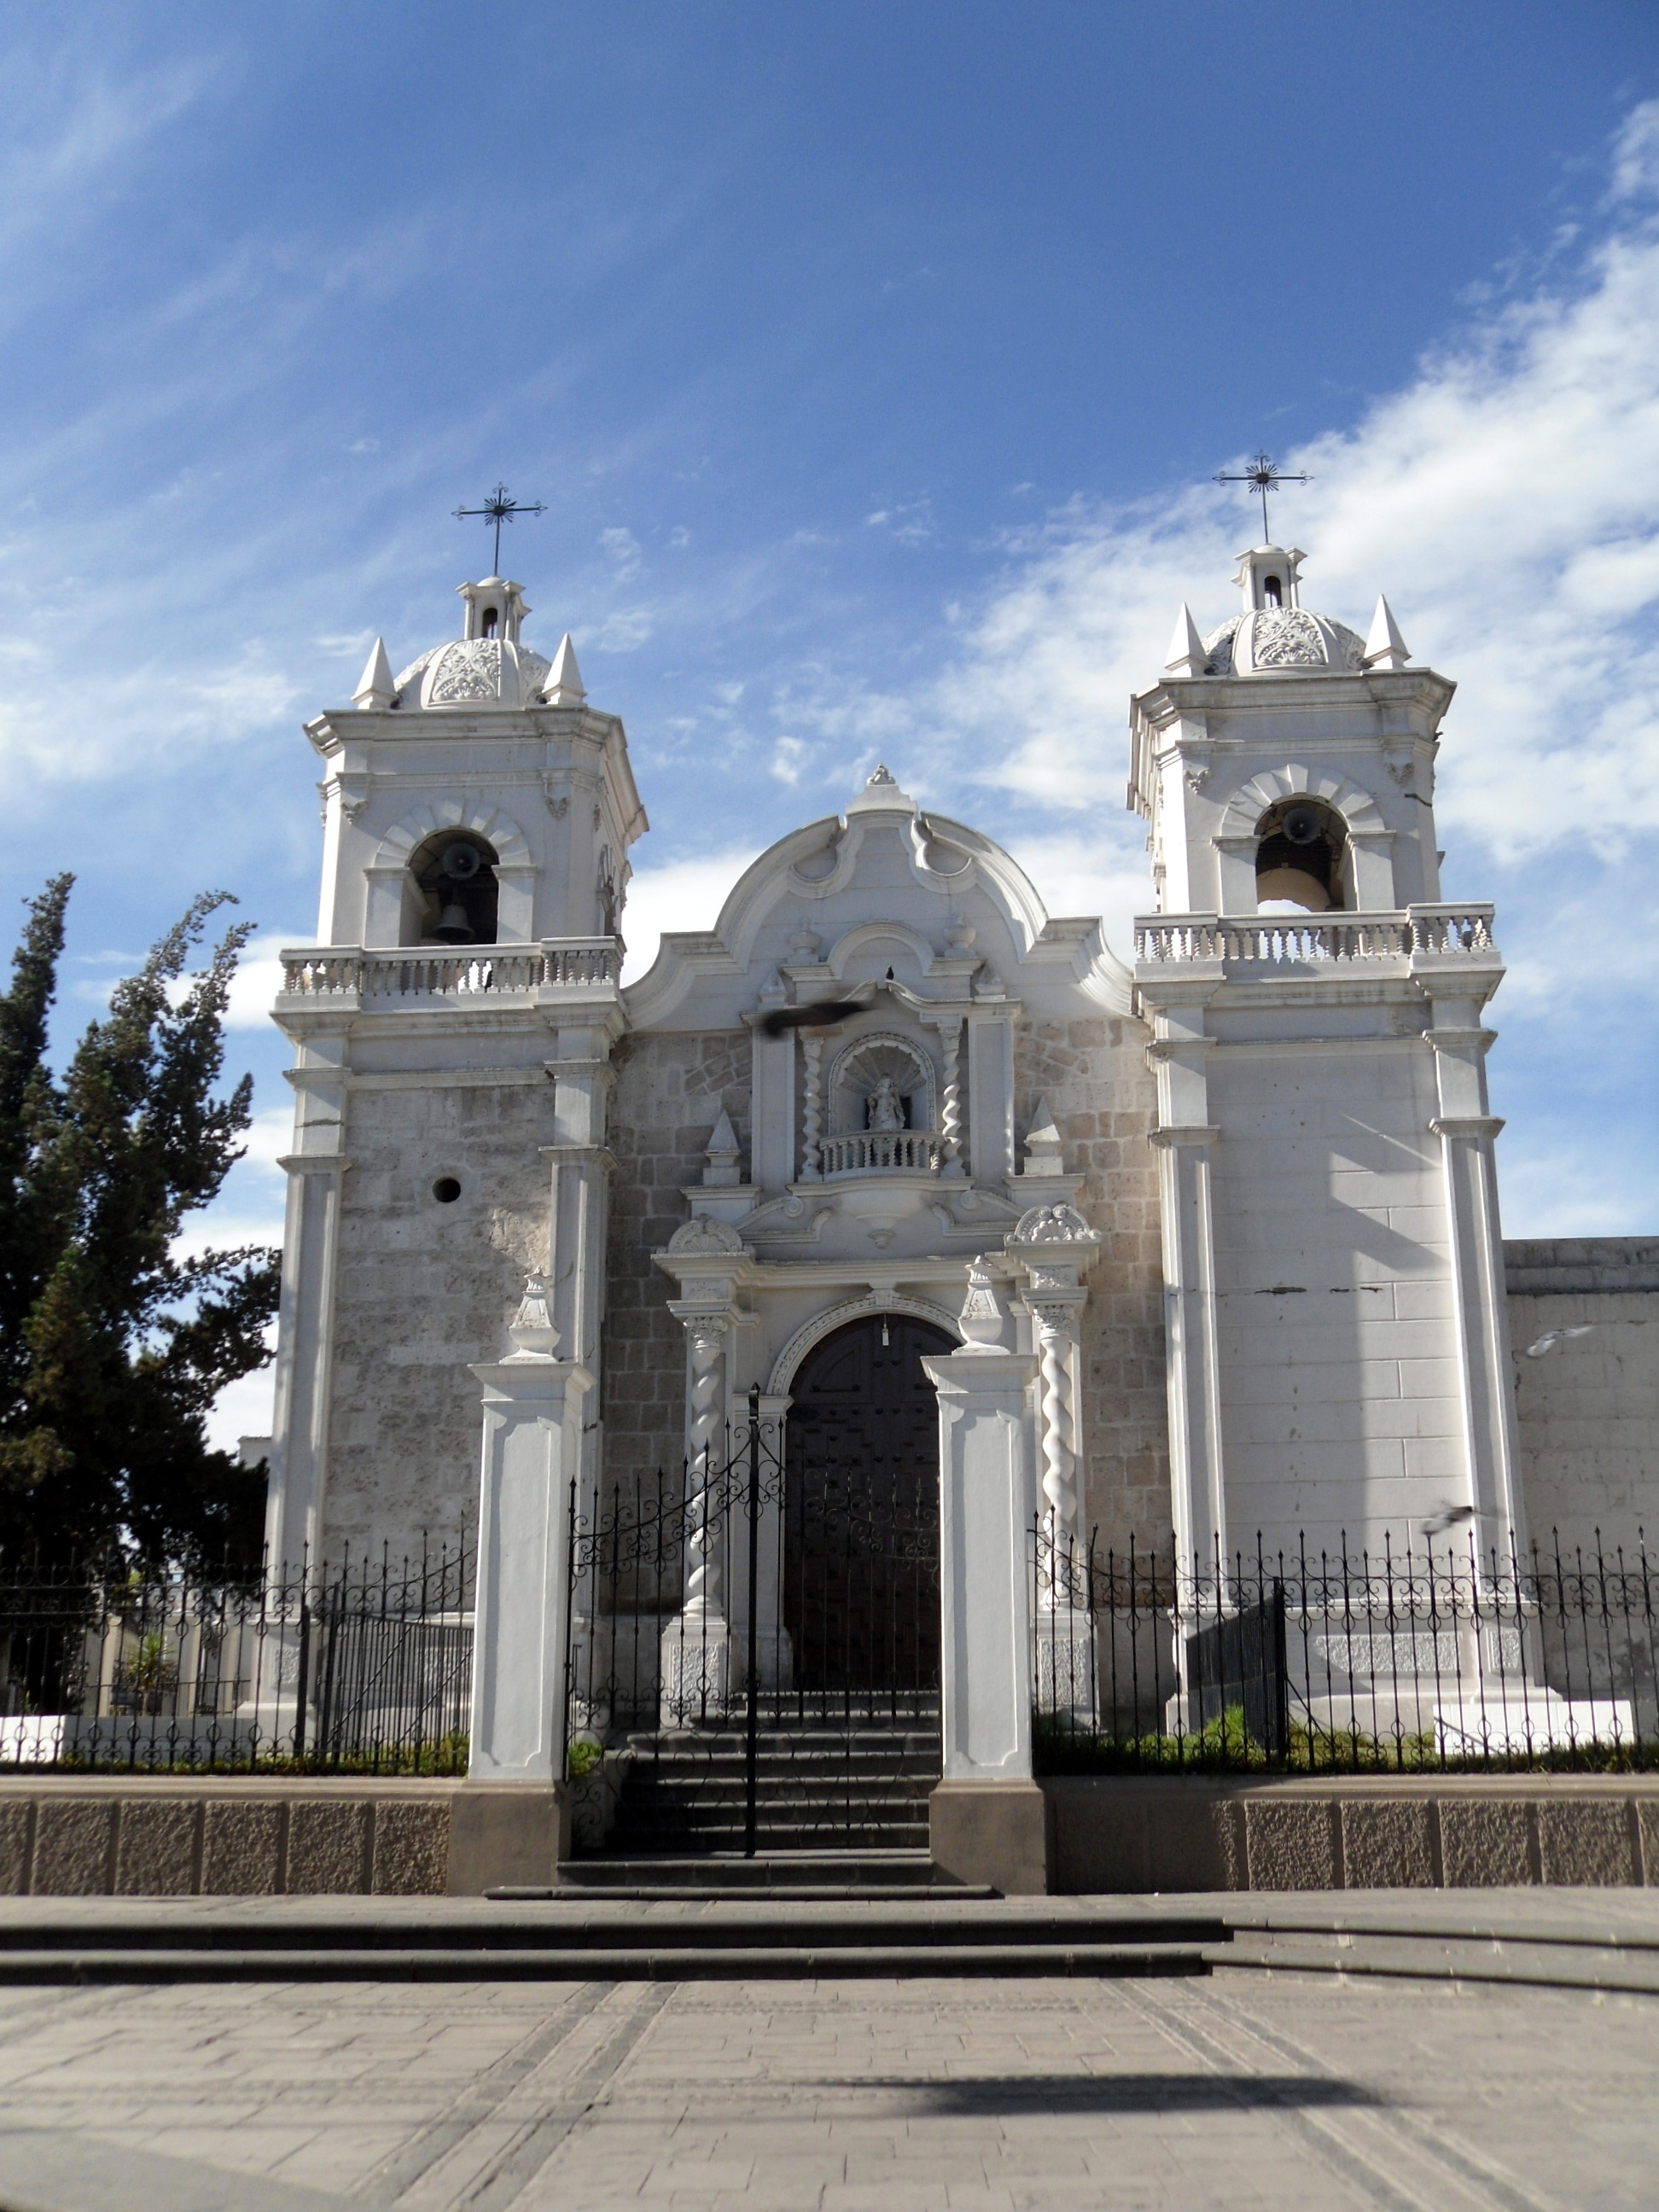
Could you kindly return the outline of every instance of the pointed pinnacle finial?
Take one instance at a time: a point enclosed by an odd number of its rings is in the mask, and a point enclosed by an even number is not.
[[[1204,670],[1206,657],[1202,639],[1195,626],[1188,605],[1184,601],[1179,610],[1166,663],[1166,672],[1189,677],[1201,675]]]
[[[544,702],[555,706],[574,706],[583,704],[586,696],[577,663],[571,635],[565,633],[544,688],[542,696]]]
[[[393,704],[394,683],[383,639],[377,637],[356,690],[353,693],[353,704],[360,709],[386,709]]]
[[[1367,669],[1402,670],[1410,661],[1411,655],[1385,598],[1379,595],[1365,646],[1363,663]]]

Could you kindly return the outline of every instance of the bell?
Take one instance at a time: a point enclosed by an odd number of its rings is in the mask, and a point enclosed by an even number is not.
[[[440,941],[458,945],[468,944],[474,941],[473,933],[465,911],[459,902],[453,900],[443,907],[440,919],[432,933]]]

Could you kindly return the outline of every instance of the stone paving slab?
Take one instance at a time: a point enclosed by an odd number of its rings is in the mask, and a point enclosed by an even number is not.
[[[1167,1983],[902,1980],[694,1984],[206,1984],[0,1992],[0,2206],[59,2212],[319,2212],[324,2203],[422,2212],[544,2212],[625,2203],[675,2212],[1056,2212],[1073,2207],[1414,2212],[1610,2212],[1651,2205],[1659,2144],[1659,2002],[1560,1990],[1354,1982],[1290,1975]]]

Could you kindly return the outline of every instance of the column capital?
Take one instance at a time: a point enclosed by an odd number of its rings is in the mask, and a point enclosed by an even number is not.
[[[1504,1117],[1486,1115],[1437,1115],[1431,1118],[1430,1127],[1434,1133],[1445,1137],[1468,1137],[1495,1139],[1505,1125]]]

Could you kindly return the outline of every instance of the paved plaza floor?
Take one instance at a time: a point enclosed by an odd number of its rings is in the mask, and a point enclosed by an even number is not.
[[[131,2212],[314,2212],[340,2203],[438,2212],[635,2204],[682,2212],[921,2212],[921,2208],[1612,2208],[1659,2203],[1659,1998],[1552,1990],[1235,1972],[1212,1978],[533,1984],[210,1984],[0,1990],[0,2205]]]

